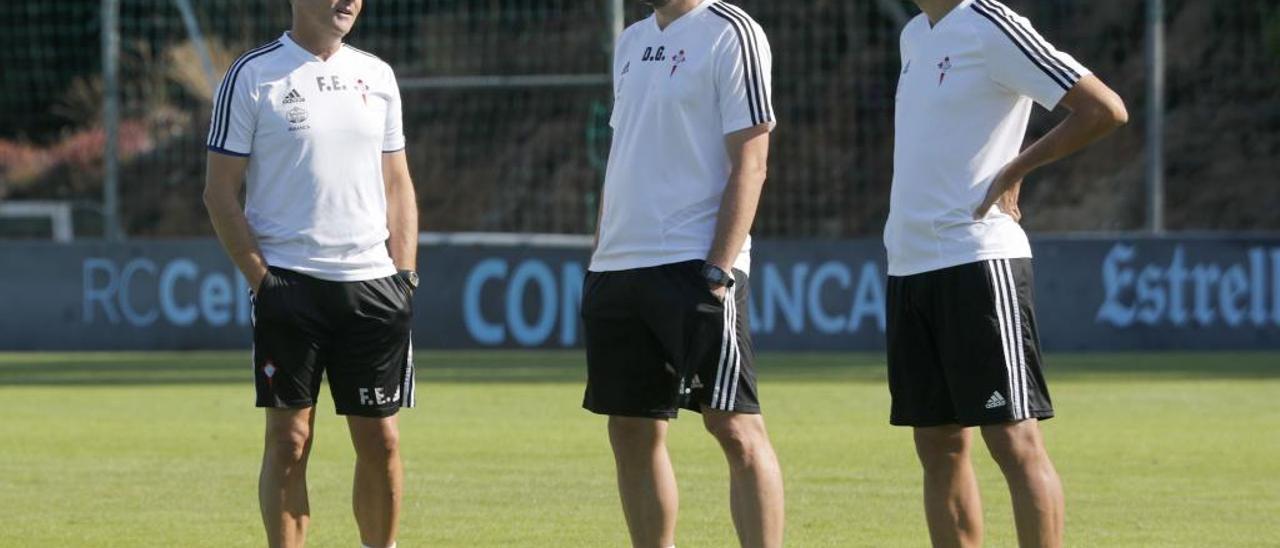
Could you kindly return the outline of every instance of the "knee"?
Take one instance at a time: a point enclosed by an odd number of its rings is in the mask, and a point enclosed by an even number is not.
[[[940,429],[917,429],[915,433],[915,444],[917,456],[922,466],[926,472],[954,470],[968,461],[969,441],[961,427]]]
[[[707,430],[720,444],[731,464],[746,467],[751,465],[755,459],[757,450],[764,442],[764,433],[762,428],[753,421],[743,416],[739,416],[727,418],[706,416],[703,421]]]
[[[986,427],[983,431],[983,436],[993,459],[1001,469],[1007,472],[1028,468],[1048,458],[1037,429],[1032,425],[1028,426],[1024,423]]]
[[[371,428],[359,433],[355,438],[355,446],[358,458],[366,459],[385,460],[399,453],[399,433],[397,428],[388,424],[382,424],[375,428]]]
[[[665,444],[664,421],[643,418],[611,416],[608,421],[608,429],[610,441],[616,452],[622,456],[628,455],[647,454]]]
[[[305,460],[310,448],[311,430],[305,425],[293,425],[269,429],[267,433],[267,452],[273,457],[276,462],[287,465],[296,464]]]

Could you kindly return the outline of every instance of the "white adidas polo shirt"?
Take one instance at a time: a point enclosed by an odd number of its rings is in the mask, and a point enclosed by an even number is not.
[[[332,281],[361,281],[393,275],[396,271],[385,244],[388,238],[386,197],[382,171],[382,154],[404,149],[400,96],[393,70],[379,58],[346,45],[325,61],[296,44],[286,33],[278,39],[244,54],[231,66],[217,92],[207,146],[213,152],[248,157],[246,217],[268,264]]]
[[[982,202],[996,173],[1021,152],[1033,101],[1051,110],[1088,71],[1070,56],[1055,49],[1036,32],[1027,20],[994,0],[965,0],[933,27],[923,13],[908,23],[901,35],[902,70],[897,93],[895,152],[890,212],[885,231],[889,275],[905,276],[988,259],[1032,257],[1028,239],[1019,224],[997,206],[982,220],[973,220],[973,213]]]
[[[653,15],[627,28],[617,43],[613,69],[615,98],[611,121],[614,132],[605,181],[599,242],[592,259],[591,271],[616,271],[706,258],[713,240],[722,196],[732,169],[725,144],[725,134],[760,125],[774,126],[775,120],[771,102],[771,55],[767,39],[758,24],[739,8],[716,0],[707,0],[660,30]],[[750,241],[749,237],[733,266],[748,272]]]

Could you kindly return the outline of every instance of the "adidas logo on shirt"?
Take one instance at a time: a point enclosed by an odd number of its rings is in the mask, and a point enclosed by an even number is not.
[[[283,104],[289,104],[296,103],[305,102],[305,98],[295,89],[291,89],[291,91],[287,94],[283,100]]]
[[[1007,402],[1003,396],[996,390],[991,396],[985,404],[985,409],[995,409],[1007,405]]]

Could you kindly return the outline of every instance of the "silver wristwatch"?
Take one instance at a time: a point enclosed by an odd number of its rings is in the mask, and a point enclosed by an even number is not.
[[[704,279],[710,284],[728,288],[733,286],[735,281],[731,274],[717,266],[708,262],[702,267],[701,274]]]

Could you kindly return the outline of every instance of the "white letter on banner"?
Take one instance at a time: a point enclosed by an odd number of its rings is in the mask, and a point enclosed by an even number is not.
[[[1209,326],[1215,323],[1215,314],[1210,291],[1211,286],[1221,278],[1221,269],[1216,265],[1197,264],[1191,271],[1194,282],[1194,310],[1193,315],[1198,324],[1202,326]]]
[[[834,334],[840,332],[845,326],[847,321],[843,314],[829,315],[823,306],[822,296],[824,284],[829,278],[834,278],[842,289],[847,289],[851,282],[851,277],[848,267],[843,263],[836,261],[828,261],[818,267],[809,281],[807,293],[807,306],[810,318],[818,332],[825,334]]]
[[[129,261],[122,271],[118,293],[119,307],[129,324],[135,327],[143,327],[151,325],[158,319],[158,312],[153,309],[141,314],[133,309],[131,295],[132,278],[139,271],[144,271],[154,276],[156,269],[155,265],[150,259],[140,258]]]
[[[1274,325],[1280,326],[1280,249],[1273,249],[1271,252],[1272,266],[1271,270],[1272,282],[1271,297],[1272,301],[1272,320]]]
[[[1250,319],[1254,326],[1261,327],[1265,325],[1267,320],[1267,313],[1265,307],[1266,290],[1265,285],[1265,251],[1261,248],[1253,248],[1248,251],[1250,266],[1250,294],[1249,299]]]
[[[235,300],[236,306],[235,321],[237,325],[243,326],[250,325],[251,321],[251,316],[250,309],[251,305],[247,281],[241,273],[237,270],[233,276],[235,283]]]
[[[99,304],[108,322],[117,325],[120,321],[120,315],[115,309],[111,299],[117,291],[118,282],[114,263],[108,259],[102,258],[86,258],[83,263],[82,270],[82,322],[88,324],[94,323],[94,315],[93,311],[95,302]],[[94,282],[97,278],[96,271],[105,274],[106,282],[104,286],[99,286]]]
[[[1244,267],[1237,264],[1227,268],[1222,277],[1219,287],[1219,307],[1224,320],[1230,327],[1237,327],[1243,323],[1246,315],[1245,310],[1240,298],[1247,292],[1248,280]]]
[[[231,283],[225,275],[217,272],[213,272],[207,276],[201,284],[200,291],[200,309],[206,321],[213,326],[225,326],[232,320],[231,306],[232,302]]]
[[[571,347],[577,342],[577,323],[580,312],[582,290],[585,277],[585,272],[581,264],[576,262],[567,262],[562,266],[561,275],[561,321],[560,342],[562,347]]]
[[[1096,321],[1106,321],[1117,327],[1128,327],[1134,322],[1135,310],[1120,303],[1120,296],[1133,282],[1134,275],[1132,269],[1122,266],[1134,257],[1135,251],[1133,246],[1117,243],[1106,256],[1102,269],[1102,279],[1105,293],[1104,302],[1097,313]]]
[[[862,267],[857,287],[854,293],[854,300],[848,329],[850,333],[857,332],[864,317],[871,316],[876,319],[878,329],[883,333],[886,328],[886,310],[884,280],[880,273],[876,261],[867,261]]]
[[[786,287],[774,263],[765,264],[762,288],[763,296],[762,303],[763,331],[773,333],[775,324],[775,311],[781,311],[792,333],[800,333],[804,329],[803,290],[809,267],[808,263],[797,263],[792,266],[791,284]]]
[[[469,334],[482,345],[491,346],[502,344],[505,339],[505,331],[502,325],[489,322],[483,317],[481,300],[484,284],[491,279],[500,279],[505,277],[508,271],[508,267],[505,260],[497,258],[490,258],[480,262],[473,267],[464,284],[463,309],[464,323]]]
[[[1162,285],[1163,273],[1162,269],[1154,265],[1144,267],[1138,277],[1136,287],[1136,315],[1139,322],[1149,325],[1155,325],[1159,323],[1166,309],[1166,296]]]
[[[1169,319],[1176,326],[1186,325],[1188,321],[1188,313],[1183,298],[1184,294],[1183,288],[1188,276],[1188,272],[1184,265],[1185,250],[1181,245],[1176,247],[1167,272],[1167,278],[1169,282]]]
[[[165,316],[172,323],[179,326],[188,326],[192,324],[198,319],[199,313],[197,307],[193,305],[179,306],[174,295],[174,286],[179,278],[196,279],[198,269],[195,263],[188,259],[177,259],[165,267],[161,275],[160,284],[160,304]]]
[[[514,338],[523,346],[537,346],[543,344],[554,330],[558,303],[555,297],[556,283],[552,270],[542,260],[532,259],[521,263],[513,273],[508,284],[506,299],[507,320]],[[525,287],[533,280],[540,290],[540,301],[541,311],[535,323],[531,325],[525,321],[523,306]]]

